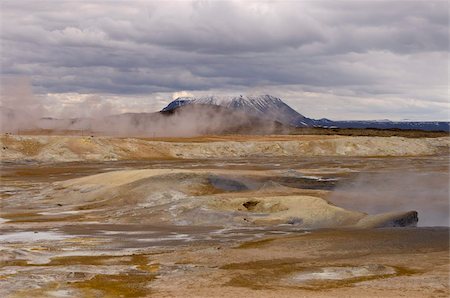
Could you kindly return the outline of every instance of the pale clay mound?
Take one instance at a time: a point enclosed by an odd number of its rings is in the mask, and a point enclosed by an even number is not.
[[[404,156],[433,155],[448,150],[450,143],[450,137],[416,139],[397,137],[364,137],[318,136],[312,138],[308,136],[301,136],[278,140],[262,137],[257,139],[249,137],[249,141],[238,138],[228,137],[225,141],[203,142],[192,142],[181,139],[177,142],[154,141],[135,138],[91,137],[69,136],[27,136],[3,135],[0,140],[1,161],[12,161],[29,160],[51,162],[78,161],[86,160],[95,161],[118,160],[176,158],[180,159],[223,158],[228,158],[260,156]]]
[[[288,224],[304,228],[319,228],[342,227],[367,228],[395,226],[408,226],[417,224],[417,213],[413,211],[371,215],[338,207],[321,198],[312,196],[287,194],[274,195],[264,189],[256,192],[215,193],[207,180],[213,172],[205,170],[186,170],[150,169],[148,170],[130,170],[109,172],[55,183],[46,194],[46,198],[41,202],[48,206],[58,203],[76,209],[117,222],[137,221],[141,223],[157,223],[172,221],[180,223],[213,225],[218,224],[255,224],[259,225]],[[222,174],[227,171],[216,171],[212,174]]]

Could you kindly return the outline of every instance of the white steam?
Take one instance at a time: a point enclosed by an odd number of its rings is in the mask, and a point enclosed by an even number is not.
[[[46,110],[38,98],[33,95],[31,83],[30,79],[26,77],[1,77],[0,88],[0,130],[4,132],[16,132],[22,129],[35,129],[39,120],[45,115]]]
[[[79,99],[65,100],[63,107],[59,112],[59,118],[46,117],[48,113],[43,104],[33,93],[30,80],[23,77],[2,78],[0,114],[1,122],[0,131],[13,133],[42,132],[46,133],[83,134],[121,136],[139,136],[152,137],[175,136],[182,137],[209,134],[232,133],[262,134],[281,133],[284,128],[280,124],[267,120],[262,120],[256,117],[249,115],[242,111],[233,111],[220,107],[200,105],[189,105],[170,113],[122,113],[109,101],[102,97],[93,95]],[[173,97],[193,96],[188,91],[174,92]]]
[[[419,217],[419,226],[449,226],[449,172],[424,172],[406,171],[404,172],[366,173],[359,174],[354,180],[339,185],[335,191],[330,194],[329,200],[339,206],[350,209],[363,211],[372,214],[394,211],[406,211],[413,210],[418,211]]]

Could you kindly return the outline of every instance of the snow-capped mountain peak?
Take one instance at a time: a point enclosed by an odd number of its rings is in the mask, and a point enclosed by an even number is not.
[[[238,95],[240,96],[215,96],[193,97],[181,97],[174,100],[166,107],[161,111],[169,111],[181,106],[189,104],[194,104],[213,105],[220,106],[231,109],[244,111],[252,115],[268,119],[290,125],[296,123],[299,119],[303,119],[304,117],[286,104],[279,98],[270,95],[248,96]]]

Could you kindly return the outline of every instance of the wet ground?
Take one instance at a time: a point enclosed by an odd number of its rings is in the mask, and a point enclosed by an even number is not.
[[[448,192],[448,156],[422,157],[319,157],[297,158],[285,157],[194,160],[168,160],[41,164],[32,162],[1,164],[0,239],[0,297],[77,297],[220,296],[273,297],[284,296],[353,297],[374,296],[447,297],[449,293],[448,280]],[[339,229],[301,229],[293,222],[260,225],[227,221],[231,213],[217,212],[201,224],[192,224],[193,218],[206,217],[209,211],[202,208],[180,214],[177,196],[160,197],[168,203],[156,206],[151,204],[135,206],[127,201],[117,206],[110,205],[79,208],[79,204],[68,204],[62,197],[54,200],[55,183],[101,173],[132,169],[199,169],[208,171],[203,178],[188,177],[189,199],[194,201],[207,195],[231,196],[260,193],[306,194],[328,199],[336,205],[372,213],[396,210],[415,210],[419,212],[419,228],[393,228],[369,230]],[[183,176],[176,176],[165,188],[174,189],[183,183]],[[139,186],[151,194],[160,190],[152,179],[151,184]],[[254,208],[252,201],[248,201],[245,212]],[[80,196],[87,196],[90,191],[81,189]],[[231,216],[238,217],[243,214],[235,211]],[[145,219],[146,212],[155,218]],[[134,218],[142,218],[141,222],[135,222]]]

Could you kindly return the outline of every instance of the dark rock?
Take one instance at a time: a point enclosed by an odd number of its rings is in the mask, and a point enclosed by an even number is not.
[[[301,225],[303,223],[303,219],[296,217],[292,217],[287,220],[287,224],[296,225]]]
[[[257,201],[248,201],[242,204],[247,210],[251,211],[257,206],[259,202]]]

